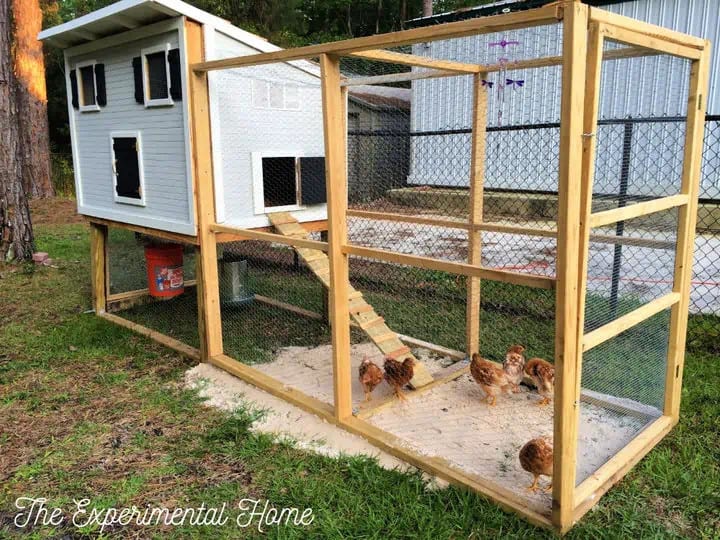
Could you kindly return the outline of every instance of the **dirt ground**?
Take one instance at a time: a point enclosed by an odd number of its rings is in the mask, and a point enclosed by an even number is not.
[[[80,223],[84,222],[84,218],[77,213],[77,203],[75,199],[54,198],[49,199],[37,199],[30,201],[31,217],[33,225],[52,225],[61,224]]]

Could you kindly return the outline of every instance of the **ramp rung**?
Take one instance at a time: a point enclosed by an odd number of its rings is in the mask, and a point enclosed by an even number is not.
[[[401,356],[409,354],[411,352],[410,348],[409,348],[405,346],[385,354],[385,356],[392,359],[396,359]]]
[[[380,323],[384,323],[385,322],[383,317],[379,316],[378,317],[367,322],[362,322],[358,321],[358,323],[361,329],[365,330]]]

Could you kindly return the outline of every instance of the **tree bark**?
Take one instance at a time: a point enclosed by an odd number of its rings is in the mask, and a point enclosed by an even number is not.
[[[432,16],[433,12],[433,1],[431,0],[423,0],[423,7],[422,16],[425,17]]]
[[[18,111],[22,119],[19,123],[19,137],[24,189],[28,197],[46,198],[54,195],[50,172],[49,137],[47,110],[47,99],[43,47],[37,36],[42,28],[42,13],[38,0],[12,0],[11,6],[13,21],[13,43],[15,51],[14,70],[17,83],[16,89]]]
[[[25,190],[24,191],[20,146],[20,123],[17,99],[18,91],[13,66],[14,57],[13,24],[9,0],[0,0],[0,126],[2,126],[2,137],[0,137],[0,261],[6,261],[30,259],[34,250],[34,241],[29,208]]]

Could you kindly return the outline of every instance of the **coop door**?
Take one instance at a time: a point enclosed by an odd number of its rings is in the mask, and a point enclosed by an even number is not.
[[[134,204],[144,204],[142,185],[142,177],[140,153],[140,142],[138,136],[112,136],[113,164],[113,173],[115,181],[115,198],[118,202]]]
[[[296,161],[296,157],[262,157],[262,172],[264,204],[265,208],[273,208],[289,206],[293,206],[298,204],[298,198]]]
[[[301,203],[304,205],[313,205],[326,203],[325,162],[324,157],[306,157],[299,159],[301,188]]]

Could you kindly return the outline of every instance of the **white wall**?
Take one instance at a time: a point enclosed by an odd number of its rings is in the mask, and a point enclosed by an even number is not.
[[[264,214],[256,214],[253,195],[252,152],[277,152],[289,155],[324,156],[321,95],[318,77],[285,62],[254,67],[215,71],[209,74],[212,134],[218,222],[241,227],[258,227],[270,225]],[[278,110],[254,107],[252,99],[252,80],[287,83],[300,89],[300,110]],[[258,51],[216,30],[206,43],[206,52],[208,60],[258,53]],[[326,218],[326,204],[295,210],[292,214],[302,222]]]
[[[68,56],[66,61],[72,70],[76,63],[86,60],[94,60],[105,65],[107,105],[96,112],[81,112],[71,108],[76,171],[78,211],[82,214],[184,234],[196,234],[194,212],[186,159],[186,133],[184,121],[186,95],[171,107],[146,108],[135,101],[132,58],[140,55],[143,48],[168,42],[172,48],[179,47],[179,32],[173,31],[77,56]],[[139,206],[114,202],[114,178],[112,173],[110,135],[111,131],[137,131],[141,132],[145,196],[146,206]]]

